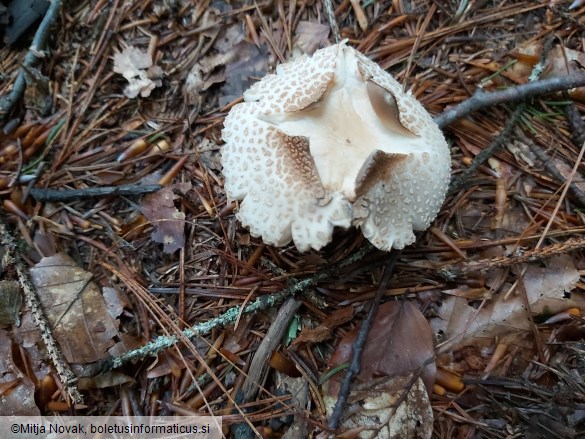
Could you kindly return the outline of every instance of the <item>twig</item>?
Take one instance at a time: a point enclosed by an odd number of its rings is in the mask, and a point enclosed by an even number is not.
[[[250,371],[242,387],[241,402],[238,398],[238,402],[243,403],[250,401],[255,397],[258,391],[262,375],[266,368],[268,360],[272,352],[280,343],[286,329],[287,329],[292,318],[302,303],[301,301],[293,297],[289,297],[282,305],[275,319],[259,346],[250,365]]]
[[[487,271],[503,267],[508,267],[512,265],[538,261],[557,255],[565,254],[572,251],[581,250],[585,248],[585,237],[571,238],[564,242],[533,250],[525,251],[519,251],[512,255],[508,256],[502,256],[474,261],[468,261],[449,264],[442,267],[438,272],[442,277],[448,280],[453,280],[456,278],[471,272],[483,271]]]
[[[456,120],[461,118],[481,109],[501,104],[526,100],[533,97],[556,92],[568,90],[573,88],[585,86],[585,73],[576,73],[570,75],[555,77],[524,84],[516,87],[512,87],[502,91],[494,92],[485,92],[481,89],[477,89],[473,96],[462,103],[447,110],[442,113],[434,119],[440,128],[444,128]]]
[[[280,343],[284,334],[288,327],[292,318],[301,305],[301,301],[293,297],[289,297],[282,305],[276,317],[255,353],[249,368],[248,374],[240,391],[235,399],[237,403],[241,405],[254,400],[260,387],[264,373],[266,372],[269,360],[272,353]],[[232,426],[231,431],[234,437],[241,438],[254,437],[252,430],[248,424],[244,423],[239,423]]]
[[[585,124],[582,119],[581,115],[573,102],[566,106],[566,116],[572,131],[572,137],[575,145],[579,147],[585,142]]]
[[[51,0],[45,15],[35,34],[34,38],[20,70],[9,95],[0,100],[0,122],[10,112],[16,103],[23,95],[26,87],[25,69],[30,69],[38,62],[40,58],[37,54],[44,48],[50,27],[58,16],[61,5],[61,0]]]
[[[494,139],[490,145],[479,153],[468,168],[467,168],[453,180],[449,189],[449,194],[452,194],[460,190],[468,181],[470,176],[472,176],[480,166],[488,160],[503,144],[507,142],[520,116],[525,108],[525,104],[520,104],[512,114],[508,120],[502,132]]]
[[[456,180],[452,181],[449,192],[451,194],[460,190],[471,175],[484,163],[506,142],[518,120],[526,107],[526,103],[521,103],[516,109],[502,131],[487,148],[477,155],[470,166],[460,174]],[[553,38],[549,36],[545,41],[539,62],[533,67],[528,79],[530,83],[525,85],[543,83],[539,79],[545,67],[547,57],[552,46]],[[476,94],[466,102],[473,101],[477,93]],[[516,90],[522,86],[515,88]],[[508,89],[507,92],[513,89]]]
[[[395,264],[400,254],[400,251],[393,251],[392,257],[387,262],[384,273],[377,292],[373,300],[367,316],[362,323],[352,347],[352,357],[348,368],[341,384],[338,397],[332,414],[328,423],[328,427],[332,430],[336,430],[339,426],[349,393],[351,382],[353,377],[358,374],[360,369],[361,353],[363,349],[371,326],[380,304],[381,299],[385,292]]]
[[[339,28],[336,20],[335,15],[334,9],[332,4],[332,0],[324,0],[325,12],[331,29],[335,43],[339,43],[341,41]]]
[[[545,150],[540,147],[533,142],[528,143],[530,149],[543,164],[546,171],[555,179],[562,184],[566,182],[565,178],[551,161]],[[571,183],[569,188],[573,194],[580,202],[581,206],[585,207],[585,192],[578,188],[575,183]]]
[[[52,362],[64,387],[71,398],[76,403],[82,403],[84,399],[77,388],[77,378],[64,358],[57,343],[52,334],[51,329],[35,289],[29,278],[27,269],[16,253],[17,244],[15,240],[2,222],[0,222],[0,241],[5,247],[4,261],[7,265],[11,265],[15,267],[18,280],[23,291],[27,304],[30,309]]]
[[[29,193],[34,198],[39,201],[48,201],[61,202],[79,200],[90,198],[96,198],[112,196],[118,196],[141,195],[155,192],[161,189],[162,185],[121,185],[119,186],[114,186],[98,187],[82,189],[60,190],[52,189],[32,188]]]
[[[191,327],[183,331],[182,336],[190,339],[208,333],[213,329],[234,323],[239,315],[249,314],[273,307],[292,295],[297,294],[338,273],[344,268],[361,259],[373,248],[368,242],[354,253],[338,263],[317,273],[311,277],[294,283],[277,293],[260,297],[242,309],[237,306],[230,309],[223,314],[219,316]],[[86,372],[91,375],[105,372],[122,366],[132,361],[149,356],[154,356],[179,342],[181,337],[177,335],[171,336],[161,336],[140,348],[135,349],[115,358],[107,359],[92,370]]]

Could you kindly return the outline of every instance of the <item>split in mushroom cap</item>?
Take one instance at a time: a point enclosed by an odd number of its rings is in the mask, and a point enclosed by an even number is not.
[[[222,162],[228,199],[241,201],[238,217],[254,236],[261,236],[266,243],[282,247],[293,240],[299,250],[318,249],[330,242],[334,227],[358,226],[372,243],[380,249],[402,248],[415,241],[413,230],[425,230],[439,211],[449,185],[450,163],[449,149],[441,132],[424,108],[378,65],[343,42],[318,51],[310,58],[306,57],[278,66],[275,74],[267,76],[244,93],[244,102],[233,107],[226,119],[222,136],[226,143],[222,149]]]

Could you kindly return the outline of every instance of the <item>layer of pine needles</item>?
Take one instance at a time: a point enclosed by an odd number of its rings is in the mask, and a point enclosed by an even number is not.
[[[232,61],[212,63],[226,46],[216,44],[224,35],[243,34],[246,47],[256,47],[254,59],[241,59],[262,75],[293,54],[300,21],[328,24],[320,1],[213,2],[92,0],[66,3],[49,42],[49,50],[14,117],[22,117],[17,136],[0,136],[0,186],[5,209],[3,215],[30,249],[25,254],[32,265],[41,257],[59,251],[69,254],[104,286],[114,286],[129,296],[130,303],[121,317],[121,330],[144,342],[168,331],[170,320],[182,328],[217,316],[227,309],[285,288],[289,279],[305,277],[348,256],[364,242],[358,231],[336,232],[334,242],[320,252],[299,253],[291,246],[280,249],[265,246],[242,229],[226,201],[218,159],[222,122],[231,104],[239,99],[226,77],[210,83],[195,100],[184,91],[187,75],[195,65],[212,65],[203,74],[205,80],[230,68]],[[446,282],[435,266],[505,254],[512,255],[583,236],[585,221],[578,199],[570,192],[562,199],[563,184],[545,171],[543,162],[529,153],[536,144],[549,160],[568,176],[582,147],[573,141],[579,127],[570,124],[564,110],[571,103],[584,112],[581,93],[550,96],[530,100],[507,143],[515,148],[502,148],[456,193],[450,194],[433,227],[402,253],[387,294],[407,294],[430,317],[442,299],[441,290],[460,291],[486,287],[482,273]],[[520,47],[541,47],[547,38],[564,47],[583,52],[584,11],[548,1],[452,2],[422,0],[349,2],[333,2],[341,36],[389,71],[435,115],[470,97],[478,87],[491,91],[525,82],[539,56],[522,54]],[[210,409],[232,423],[242,420],[227,397],[240,387],[256,347],[270,324],[269,314],[242,318],[236,330],[215,330],[179,353],[171,349],[153,359],[123,368],[125,374],[135,379],[135,384],[87,391],[85,407],[64,407],[72,413],[204,413]],[[529,345],[519,358],[504,357],[501,373],[509,382],[483,382],[462,397],[434,395],[436,437],[473,437],[478,430],[488,437],[507,437],[503,431],[551,410],[562,410],[566,401],[551,402],[545,387],[554,385],[571,395],[571,404],[583,405],[583,381],[570,378],[582,367],[582,351],[558,344],[543,346],[542,340],[556,341],[550,330],[540,328],[539,349]],[[185,247],[167,255],[151,238],[153,225],[142,216],[136,198],[115,197],[92,201],[81,199],[64,203],[38,202],[29,196],[25,176],[34,176],[36,188],[81,189],[106,185],[136,184],[146,178],[167,185],[189,181],[193,189],[178,198],[176,208],[185,214]],[[304,323],[315,324],[343,303],[361,304],[371,298],[379,281],[381,253],[374,253],[334,280],[320,283],[317,290],[328,311],[307,300],[303,309]],[[452,146],[454,179],[501,131],[517,104],[491,108],[454,122],[444,130]],[[112,55],[130,45],[149,52],[164,72],[162,83],[149,97],[129,99],[122,93],[126,80],[113,72]],[[27,50],[0,48],[0,96],[8,92]],[[288,413],[275,394],[261,393],[248,420],[258,426]],[[489,357],[478,349],[469,348],[440,361],[459,364],[457,372],[480,377]],[[335,337],[318,350],[308,349],[290,361],[302,361],[318,377],[327,369],[327,358],[335,344]],[[532,375],[527,370],[537,350],[545,352],[544,362],[561,351],[564,366]],[[312,425],[326,424],[317,399],[308,418]],[[199,381],[208,403],[192,387],[194,377],[202,377],[206,371],[218,378]],[[152,320],[151,307],[159,307],[164,318]],[[515,271],[507,271],[502,282],[514,283]],[[541,380],[528,390],[522,377]],[[152,290],[148,303],[139,291],[142,287]],[[336,332],[336,338],[355,325],[349,322]],[[572,253],[578,268],[584,267],[579,252]],[[240,346],[230,355],[227,344]],[[62,398],[56,393],[44,403]]]

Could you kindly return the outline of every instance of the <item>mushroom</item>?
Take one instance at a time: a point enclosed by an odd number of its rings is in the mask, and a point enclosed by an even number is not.
[[[445,198],[450,178],[450,153],[443,134],[423,107],[410,93],[405,93],[398,82],[367,57],[342,42],[318,51],[311,57],[304,57],[278,66],[275,74],[269,74],[244,93],[244,102],[234,106],[225,120],[222,136],[225,143],[221,152],[226,194],[229,200],[240,200],[238,218],[251,234],[274,246],[283,246],[293,241],[299,251],[318,250],[331,241],[334,227],[358,226],[371,243],[381,250],[400,249],[414,242],[414,231],[425,230],[435,218]]]

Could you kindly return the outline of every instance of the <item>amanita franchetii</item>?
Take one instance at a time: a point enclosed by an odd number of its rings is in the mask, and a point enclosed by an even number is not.
[[[223,172],[228,200],[241,200],[237,217],[253,236],[261,237],[266,244],[281,246],[293,242],[300,251],[319,249],[331,241],[334,227],[358,226],[371,243],[381,250],[400,249],[414,242],[414,231],[425,230],[435,218],[445,198],[450,177],[450,153],[443,134],[419,102],[402,88],[394,78],[362,54],[343,42],[318,51],[311,57],[304,57],[278,66],[275,74],[269,74],[244,93],[244,102],[234,106],[226,118],[222,134],[225,144],[222,149]]]

